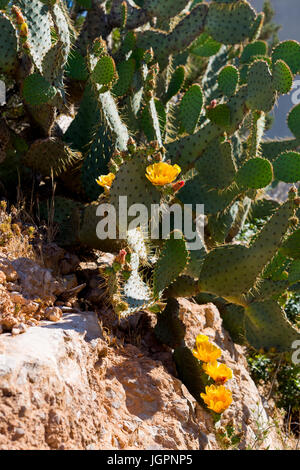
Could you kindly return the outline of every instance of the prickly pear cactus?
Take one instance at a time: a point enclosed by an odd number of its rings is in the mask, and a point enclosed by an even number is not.
[[[299,197],[295,188],[291,189],[288,200],[282,204],[272,203],[264,196],[267,187],[280,181],[297,184],[300,179],[300,104],[292,109],[287,119],[292,138],[272,141],[263,139],[269,115],[280,94],[290,93],[294,76],[300,72],[300,44],[295,41],[272,44],[274,29],[265,24],[264,14],[256,12],[246,0],[198,2],[184,0],[102,1],[97,0],[69,2],[62,0],[18,0],[0,3],[0,76],[7,88],[7,102],[1,110],[0,181],[7,197],[13,197],[17,183],[30,193],[33,187],[43,187],[41,207],[47,208],[47,197],[53,197],[53,180],[58,194],[54,202],[54,221],[58,224],[59,243],[111,250],[115,255],[115,263],[102,272],[107,285],[107,297],[118,315],[124,316],[146,307],[160,312],[157,336],[175,349],[174,358],[184,378],[184,361],[196,372],[197,366],[182,340],[182,326],[177,314],[175,298],[181,296],[210,298],[224,309],[224,323],[236,339],[258,348],[290,351],[292,341],[300,337],[298,329],[289,323],[279,303],[280,296],[299,287]],[[195,225],[196,205],[204,204],[204,229],[202,247],[192,250],[183,230],[170,226],[162,238],[160,217],[151,214],[151,207],[164,203],[164,207],[189,205]],[[236,238],[254,214],[266,223],[249,246],[237,244]],[[135,218],[133,212],[126,218],[120,201],[125,197],[129,207],[141,203],[151,215],[133,232],[126,224]],[[114,208],[116,215],[115,239],[103,240],[97,234],[108,203]],[[149,222],[157,224],[159,236],[146,241]],[[166,301],[167,309],[161,312]]]

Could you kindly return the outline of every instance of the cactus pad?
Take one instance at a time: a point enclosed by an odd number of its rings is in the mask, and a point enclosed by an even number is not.
[[[256,189],[263,188],[267,186],[272,182],[273,178],[273,171],[271,163],[267,159],[259,158],[257,157],[249,160],[240,168],[237,174],[236,179],[237,184],[241,187]]]
[[[206,18],[205,31],[213,37],[217,41],[223,44],[233,45],[241,43],[250,37],[254,21],[256,17],[255,11],[246,1],[238,0],[239,1],[228,3],[222,3],[214,2],[210,4],[208,13]]]
[[[290,352],[294,341],[300,339],[300,333],[288,320],[282,308],[275,301],[269,300],[270,301],[252,303],[245,309],[246,315],[245,323],[246,327],[246,334],[248,342],[257,349],[263,349],[268,350],[275,347],[276,352]]]
[[[180,105],[180,119],[184,130],[190,134],[193,134],[196,128],[200,115],[202,109],[203,101],[203,96],[202,91],[199,85],[192,85],[182,98]]]
[[[76,163],[82,159],[81,154],[72,152],[70,148],[63,143],[60,139],[54,137],[43,140],[39,140],[35,141],[30,148],[24,159],[25,163],[30,167],[44,176],[51,176],[52,172],[54,176],[58,176]]]
[[[37,68],[42,72],[42,62],[45,55],[48,52],[52,45],[51,40],[51,21],[49,11],[49,7],[41,2],[40,0],[31,0],[30,2],[26,0],[17,0],[15,3],[19,6],[26,19],[29,30],[29,35],[30,53]]]
[[[5,72],[9,73],[14,69],[16,65],[18,45],[18,40],[16,31],[13,25],[9,19],[4,13],[0,12],[0,41],[1,45],[0,52],[0,72]]]
[[[300,139],[300,104],[296,106],[290,111],[288,118],[288,124],[289,128],[294,135],[295,137]]]
[[[37,73],[33,73],[35,74],[30,75],[24,80],[23,87],[23,96],[25,100],[29,105],[33,106],[37,106],[43,104],[49,103],[55,96],[57,92],[56,88],[51,85],[43,76]]]
[[[188,254],[185,241],[181,233],[177,231],[175,231],[170,234],[170,239],[166,241],[164,245],[158,261],[155,267],[153,277],[153,282],[154,294],[157,296],[177,278],[184,269],[186,265],[188,257]]]
[[[248,75],[248,92],[247,105],[253,110],[268,112],[270,111],[274,105],[276,96],[274,92],[273,85],[273,78],[271,73],[267,61],[259,60],[254,62],[250,68]]]
[[[294,152],[288,152],[280,155],[277,160],[273,163],[275,178],[281,181],[288,183],[296,183],[300,181],[300,153]]]
[[[224,67],[219,74],[218,79],[218,81],[219,87],[222,93],[226,96],[231,96],[235,94],[238,85],[239,79],[239,73],[237,68],[231,65]]]
[[[289,67],[293,74],[299,73],[300,69],[300,45],[297,41],[289,40],[278,44],[273,51],[272,56],[273,63],[276,63],[277,60],[283,60]]]
[[[101,85],[110,85],[117,77],[116,72],[116,68],[114,60],[109,55],[103,55],[98,61],[92,73],[92,80]]]
[[[181,346],[184,340],[185,335],[186,331],[185,325],[179,317],[179,311],[180,307],[176,299],[170,298],[163,312],[157,315],[157,323],[155,329],[155,335],[159,341],[174,349]]]
[[[281,60],[278,60],[275,64],[273,68],[273,74],[274,86],[277,91],[282,94],[287,94],[291,90],[293,81],[293,76],[291,72],[291,71],[285,62]]]
[[[247,64],[251,62],[255,57],[260,56],[265,56],[267,53],[267,46],[266,42],[262,41],[256,41],[249,44],[244,48],[240,59],[241,63]]]

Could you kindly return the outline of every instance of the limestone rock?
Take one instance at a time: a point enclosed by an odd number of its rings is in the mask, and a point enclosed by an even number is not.
[[[100,328],[96,313],[84,312],[80,314],[67,314],[57,323],[44,322],[38,327],[29,328],[25,334],[14,336],[2,334],[0,338],[0,449],[199,449],[220,449],[220,443],[210,414],[195,401],[186,388],[165,365],[171,358],[171,351],[165,350],[163,363],[157,350],[153,355],[144,348],[108,337],[106,328]],[[211,304],[200,306],[183,299],[180,302],[182,315],[187,326],[187,342],[192,345],[197,334],[202,333],[206,334],[223,349],[223,359],[234,371],[234,379],[230,385],[234,400],[232,405],[225,414],[221,424],[233,423],[236,429],[242,428],[243,436],[240,447],[281,449],[281,444],[274,430],[272,421],[268,418],[258,391],[249,375],[242,349],[234,344],[224,329],[218,310]]]

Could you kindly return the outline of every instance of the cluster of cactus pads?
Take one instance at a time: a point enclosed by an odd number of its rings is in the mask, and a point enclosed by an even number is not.
[[[295,41],[286,41],[270,47],[267,40],[264,13],[257,14],[247,1],[155,0],[73,0],[0,0],[0,79],[6,83],[7,97],[0,122],[0,178],[2,190],[9,194],[16,184],[32,189],[32,181],[47,189],[56,180],[55,220],[60,228],[60,242],[69,245],[79,244],[96,249],[121,250],[114,264],[103,272],[107,282],[110,301],[119,315],[127,315],[146,307],[158,311],[157,335],[173,348],[178,369],[188,383],[193,368],[197,370],[196,360],[184,343],[184,333],[175,298],[184,296],[210,300],[220,306],[226,326],[236,341],[260,348],[290,351],[293,341],[300,338],[298,329],[287,321],[283,307],[287,293],[300,289],[300,227],[298,219],[300,201],[296,189],[292,188],[287,201],[281,205],[265,197],[263,189],[276,182],[296,183],[300,181],[300,105],[294,107],[288,117],[288,126],[294,137],[277,141],[263,141],[263,135],[270,121],[269,115],[279,96],[290,92],[295,74],[300,73],[300,44]],[[205,204],[205,235],[202,249],[189,251],[183,235],[171,230],[169,239],[145,241],[145,227],[129,231],[125,240],[103,241],[97,237],[96,229],[99,219],[95,213],[100,204],[112,203],[118,212],[119,196],[127,196],[129,205],[141,203],[148,207],[161,202],[195,205]],[[145,176],[147,166],[160,161],[180,166],[183,183],[175,190],[155,186]],[[265,225],[248,247],[234,241],[246,222],[254,217],[265,220]],[[96,177],[113,172],[114,180],[108,192],[96,183]],[[198,388],[193,378],[192,389]]]

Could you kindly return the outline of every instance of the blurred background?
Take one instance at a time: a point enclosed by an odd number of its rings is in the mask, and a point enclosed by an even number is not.
[[[291,39],[300,41],[300,0],[271,0],[272,7],[275,11],[274,21],[282,26],[278,34],[280,41]],[[278,103],[274,110],[274,115],[275,121],[271,130],[266,133],[266,137],[274,138],[275,137],[289,137],[291,134],[286,124],[286,117],[291,108],[296,104],[300,103],[300,76],[297,76],[294,82],[294,88],[290,94],[279,97]],[[262,11],[264,0],[248,0],[258,11]]]

